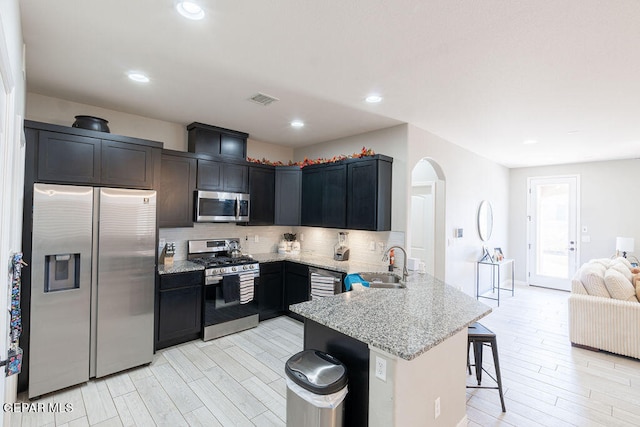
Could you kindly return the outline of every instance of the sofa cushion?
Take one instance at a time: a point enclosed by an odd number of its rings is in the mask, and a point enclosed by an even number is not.
[[[633,282],[635,287],[636,292],[636,296],[640,302],[640,273],[638,274],[634,274],[634,278]]]
[[[632,267],[631,263],[625,258],[623,257],[618,257],[613,260],[613,261],[622,263],[630,270]]]
[[[583,266],[580,273],[580,281],[589,295],[609,298],[611,297],[605,285],[604,275],[606,268],[601,264],[596,263]]]
[[[633,274],[629,268],[623,263],[618,261],[613,262],[609,268],[610,269],[614,269],[618,271],[623,274],[625,278],[631,282],[633,281]]]
[[[588,264],[598,264],[603,266],[606,268],[608,268],[611,264],[613,260],[609,258],[600,258],[598,259],[593,259],[589,260]]]
[[[605,271],[605,285],[611,296],[611,298],[627,301],[633,301],[638,302],[636,295],[636,291],[632,283],[620,272],[615,269],[610,268]]]

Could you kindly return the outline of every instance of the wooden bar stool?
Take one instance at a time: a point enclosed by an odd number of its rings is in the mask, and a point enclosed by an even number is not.
[[[468,327],[468,345],[467,364],[469,373],[471,376],[471,366],[475,367],[478,386],[466,386],[470,388],[498,389],[501,402],[502,411],[506,412],[503,394],[500,369],[499,364],[496,334],[477,322]],[[484,345],[488,345],[492,348],[496,377],[494,378],[486,369],[482,367],[483,351]],[[481,386],[482,374],[482,370],[497,383],[497,387],[493,386]],[[472,343],[474,351],[474,364],[470,364],[469,351]]]

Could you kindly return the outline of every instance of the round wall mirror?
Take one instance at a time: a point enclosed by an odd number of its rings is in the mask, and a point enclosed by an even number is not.
[[[493,218],[492,207],[489,201],[483,200],[480,204],[478,209],[477,222],[479,236],[482,241],[487,241],[491,237],[493,226]]]

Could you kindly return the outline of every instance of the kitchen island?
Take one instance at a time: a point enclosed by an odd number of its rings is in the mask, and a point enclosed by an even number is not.
[[[289,309],[305,318],[304,349],[314,348],[330,353],[347,365],[349,376],[349,391],[345,405],[345,426],[462,426],[467,424],[465,395],[467,339],[467,326],[490,313],[491,308],[486,305],[431,276],[415,274],[410,276],[405,289],[370,289],[358,287],[351,292],[292,305]],[[436,406],[440,407],[440,415],[436,418]]]

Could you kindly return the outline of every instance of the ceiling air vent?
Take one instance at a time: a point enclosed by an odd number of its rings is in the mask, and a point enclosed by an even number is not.
[[[257,93],[256,95],[252,96],[249,100],[256,103],[261,105],[266,106],[274,102],[279,100],[280,99],[261,93]]]

